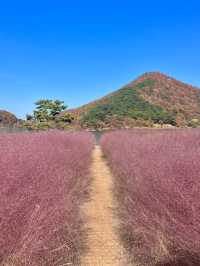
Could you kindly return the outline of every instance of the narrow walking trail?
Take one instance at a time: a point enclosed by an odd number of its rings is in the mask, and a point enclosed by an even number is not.
[[[117,221],[113,215],[113,209],[115,206],[115,201],[113,197],[112,188],[112,176],[110,171],[103,158],[101,149],[98,145],[93,152],[92,177],[92,185],[91,197],[90,201],[84,204],[83,209],[84,214],[88,217],[88,237],[87,241],[88,251],[82,259],[81,266],[104,266],[109,265],[118,266],[127,265],[124,261],[124,252],[122,247],[119,241],[117,232],[116,231]]]

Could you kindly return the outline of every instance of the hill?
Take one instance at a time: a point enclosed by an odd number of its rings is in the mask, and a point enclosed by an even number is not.
[[[18,121],[15,115],[9,112],[4,110],[0,110],[0,126],[3,125],[14,125]]]
[[[116,91],[100,99],[78,108],[71,111],[83,127],[99,128],[145,126],[152,126],[156,124],[167,124],[181,126],[197,126],[200,122],[200,90],[197,88],[158,72],[149,72],[151,73],[146,73],[127,85]]]

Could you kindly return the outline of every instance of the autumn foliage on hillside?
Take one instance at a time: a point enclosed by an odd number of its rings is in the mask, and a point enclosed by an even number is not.
[[[15,115],[7,111],[1,110],[0,111],[0,126],[1,124],[4,125],[12,125],[16,123],[17,121],[17,119]]]
[[[23,266],[27,265],[34,266],[48,266],[53,265],[57,266],[70,264],[77,265],[79,256],[83,246],[82,236],[83,232],[82,221],[79,211],[80,204],[88,194],[89,172],[91,157],[91,152],[93,145],[93,139],[89,133],[76,133],[51,132],[47,133],[38,133],[4,134],[0,135],[0,177],[1,183],[0,192],[1,196],[0,201],[0,264],[8,266]]]
[[[152,80],[153,83],[152,86],[144,86],[140,92],[143,98],[149,102],[156,105],[161,106],[166,109],[176,114],[178,123],[182,124],[186,123],[186,121],[197,118],[200,119],[200,90],[197,88],[179,81],[175,79],[165,75],[158,72],[148,73],[143,75],[134,82],[129,84],[127,87],[133,87],[139,84],[143,84],[146,80]]]
[[[200,166],[199,162],[200,156],[200,130],[190,130],[163,132],[152,133],[138,130],[136,133],[123,131],[121,132],[109,133],[103,137],[101,144],[115,176],[116,196],[119,202],[119,211],[121,223],[120,233],[125,246],[129,251],[136,265],[177,266],[181,266],[200,265],[199,255],[200,251]]]
[[[163,124],[168,124],[180,126],[196,126],[200,124],[200,90],[192,86],[191,86],[158,72],[150,72],[139,77],[139,78],[118,90],[100,99],[78,108],[71,111],[76,119],[80,120],[82,124],[91,127],[101,128],[106,127],[121,127],[128,126],[132,127],[137,126],[147,126],[151,127],[154,123]]]

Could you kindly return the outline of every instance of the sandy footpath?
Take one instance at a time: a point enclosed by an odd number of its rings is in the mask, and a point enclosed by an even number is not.
[[[103,266],[110,265],[117,266],[128,265],[124,260],[125,254],[123,249],[119,241],[117,232],[116,228],[117,222],[113,215],[113,209],[115,206],[112,190],[112,176],[110,170],[106,164],[105,160],[103,158],[101,149],[98,145],[93,152],[93,162],[91,172],[93,178],[92,183],[91,197],[90,201],[84,204],[83,209],[84,215],[86,215],[88,222],[87,226],[88,230],[88,236],[87,241],[88,251],[82,259],[81,266]]]

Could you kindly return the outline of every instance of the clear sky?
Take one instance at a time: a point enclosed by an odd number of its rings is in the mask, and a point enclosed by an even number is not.
[[[7,0],[0,3],[0,109],[6,109],[22,117],[33,110],[35,100],[43,98],[57,98],[65,101],[71,107],[75,107],[107,94],[134,79],[144,72],[159,70],[176,78],[200,87],[200,0],[186,0],[179,1],[165,0],[119,0],[47,0],[11,1]]]

